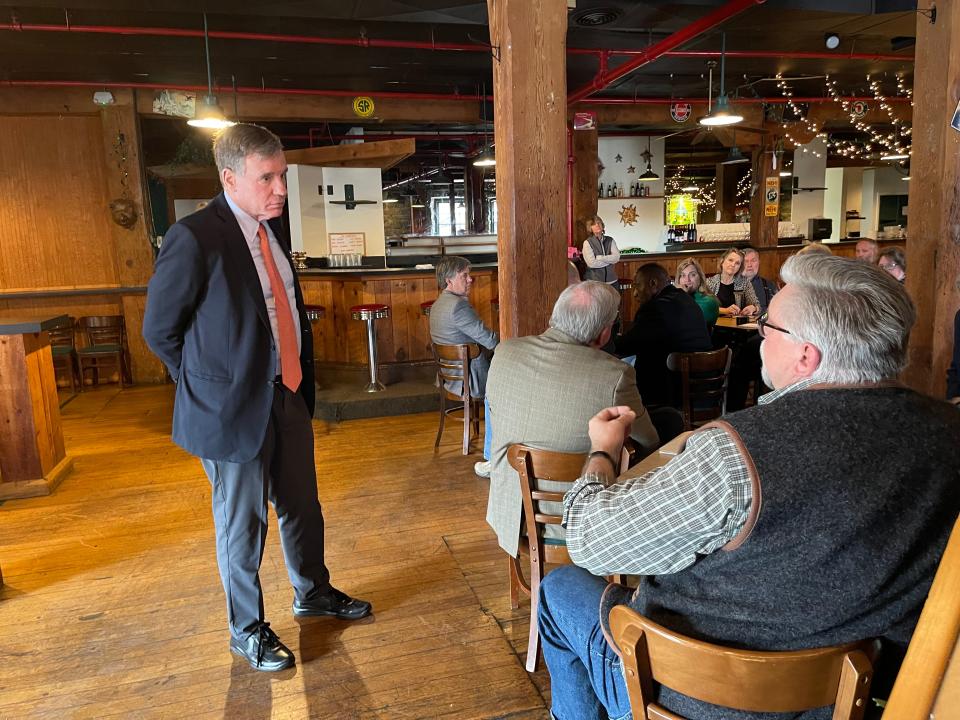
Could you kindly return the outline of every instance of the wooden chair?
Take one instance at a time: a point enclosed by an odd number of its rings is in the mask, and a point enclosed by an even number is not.
[[[83,389],[85,370],[92,370],[92,377],[94,384],[99,384],[100,372],[104,367],[111,368],[115,366],[118,372],[120,387],[124,388],[124,382],[127,372],[125,331],[123,315],[111,316],[85,316],[78,319],[77,326],[85,335],[86,346],[77,349],[78,365],[80,380],[80,389]]]
[[[509,464],[517,471],[521,488],[530,566],[529,582],[524,581],[520,556],[509,558],[511,606],[515,608],[519,606],[519,591],[522,590],[531,597],[530,623],[526,664],[526,669],[532,673],[536,668],[540,649],[537,619],[540,584],[544,576],[544,563],[567,564],[571,563],[565,541],[544,537],[544,525],[560,525],[563,517],[543,512],[539,504],[544,501],[562,503],[563,491],[543,491],[538,489],[538,481],[545,480],[571,483],[579,478],[586,458],[585,454],[565,453],[536,449],[520,444],[515,444],[508,448],[507,457]]]
[[[717,350],[707,352],[685,353],[676,352],[669,354],[666,361],[668,369],[679,373],[681,388],[681,409],[684,421],[684,430],[691,430],[723,415],[726,411],[726,402],[729,376],[732,358],[732,351],[725,347]]]
[[[434,448],[438,448],[448,415],[462,409],[463,433],[463,454],[467,456],[470,452],[471,436],[471,425],[476,436],[480,435],[479,423],[481,399],[471,396],[470,381],[470,373],[471,361],[479,357],[480,349],[477,344],[443,345],[432,343],[432,350],[438,370],[438,378],[440,394],[440,422]],[[460,396],[446,389],[446,382],[461,382],[462,390]],[[448,399],[460,404],[447,408]]]
[[[798,712],[834,704],[834,720],[860,720],[866,710],[877,645],[873,640],[815,649],[780,652],[768,652],[733,649],[693,639],[671,631],[639,614],[627,606],[617,606],[611,611],[610,622],[613,638],[621,650],[625,678],[633,716],[637,720],[685,720],[654,702],[654,682],[696,700],[738,710],[758,712]]]
[[[65,320],[48,330],[55,373],[65,371],[69,378],[71,393],[76,392],[79,374],[75,338],[75,319],[68,316]]]

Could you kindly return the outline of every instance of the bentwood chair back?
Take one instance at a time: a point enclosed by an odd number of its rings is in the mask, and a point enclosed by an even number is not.
[[[61,371],[66,371],[69,379],[71,393],[76,391],[78,371],[75,337],[75,318],[68,316],[48,330],[55,373]]]
[[[727,346],[714,351],[687,353],[676,352],[669,354],[666,361],[668,369],[679,374],[681,393],[681,410],[684,421],[684,430],[691,430],[723,415],[726,411],[726,404],[729,376],[732,358],[732,352]]]
[[[872,640],[821,648],[780,652],[769,652],[735,649],[693,639],[672,631],[622,605],[611,610],[610,623],[613,638],[620,650],[633,717],[637,720],[686,720],[657,704],[654,683],[700,701],[732,709],[751,712],[796,713],[834,704],[833,720],[861,720],[868,704],[877,642]]]
[[[81,387],[83,387],[84,373],[87,369],[92,371],[94,384],[99,384],[101,369],[116,367],[119,378],[120,388],[124,387],[125,376],[127,372],[124,319],[122,315],[110,316],[83,316],[77,321],[78,327],[83,333],[86,342],[85,346],[77,349]]]
[[[539,481],[548,480],[571,483],[579,478],[586,458],[586,454],[564,453],[537,449],[516,443],[508,448],[507,457],[509,463],[518,473],[523,502],[523,510],[530,563],[529,584],[523,580],[520,557],[510,557],[511,599],[512,603],[518,595],[517,590],[521,589],[531,596],[530,624],[526,664],[527,671],[533,672],[536,668],[540,648],[537,618],[540,584],[544,576],[544,563],[567,564],[571,562],[564,540],[543,537],[545,525],[560,525],[563,517],[544,511],[541,502],[562,503],[564,493],[556,491],[551,492],[538,489]]]
[[[471,430],[479,437],[479,422],[481,399],[471,396],[470,379],[471,362],[480,355],[480,347],[476,344],[446,345],[432,343],[432,349],[437,368],[440,396],[440,422],[434,448],[438,448],[444,430],[446,417],[462,408],[463,434],[463,455],[470,454]],[[447,383],[461,384],[461,393],[457,394],[447,389]],[[454,405],[448,407],[448,401],[454,401]]]

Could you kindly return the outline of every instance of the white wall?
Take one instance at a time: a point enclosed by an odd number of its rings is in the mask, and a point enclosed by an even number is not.
[[[615,239],[620,249],[639,247],[649,251],[662,251],[666,236],[663,206],[665,140],[658,138],[650,138],[651,168],[661,178],[655,181],[643,183],[654,197],[644,198],[622,198],[600,199],[598,203],[598,213],[604,220],[607,232]],[[625,196],[629,188],[646,169],[646,164],[641,154],[647,149],[648,137],[633,137],[601,136],[598,140],[598,155],[605,168],[599,179],[605,188],[614,182],[625,188]],[[637,215],[637,224],[623,225],[620,213],[624,205],[635,208]],[[579,248],[588,233],[579,228],[575,239]],[[632,165],[635,171],[631,174],[627,171]],[[618,153],[621,157],[621,162],[615,161]]]
[[[288,171],[288,189],[292,250],[304,250],[311,258],[329,254],[328,233],[363,232],[365,236],[365,256],[385,255],[385,240],[380,169],[362,168],[325,168],[303,165],[290,165]],[[353,184],[355,200],[374,200],[376,204],[359,204],[347,211],[346,206],[333,204],[327,201],[344,199],[345,184]],[[333,185],[334,194],[327,196],[327,185]]]
[[[793,173],[798,187],[825,187],[827,151],[825,138],[816,138],[806,145],[798,148],[794,151]],[[791,219],[799,228],[802,233],[806,234],[808,226],[808,219],[825,217],[825,199],[826,191],[802,191],[792,196]],[[838,224],[834,221],[835,229]],[[813,154],[818,153],[820,157]]]
[[[840,240],[840,227],[843,216],[844,202],[844,168],[828,168],[825,172],[825,184],[827,189],[824,193],[824,217],[832,218],[832,228],[831,241]],[[807,227],[801,225],[801,232],[807,235]]]

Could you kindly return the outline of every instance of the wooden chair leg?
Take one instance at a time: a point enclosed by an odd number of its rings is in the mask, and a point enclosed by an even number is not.
[[[515,558],[508,555],[508,571],[511,608],[516,610],[519,606],[519,598],[521,590],[525,595],[530,595],[530,587],[523,577],[522,564],[519,552]]]
[[[462,455],[470,455],[471,427],[471,411],[472,401],[468,399],[463,402],[463,422],[464,426],[463,437],[463,446]]]
[[[444,430],[446,415],[446,406],[445,397],[442,385],[441,384],[440,397],[440,421],[435,443],[435,450],[439,447],[440,440]]]
[[[535,672],[539,659],[540,649],[538,623],[539,587],[543,577],[543,557],[537,541],[530,541],[530,564],[531,568],[530,579],[530,594],[531,600],[530,623],[526,663],[526,671]]]

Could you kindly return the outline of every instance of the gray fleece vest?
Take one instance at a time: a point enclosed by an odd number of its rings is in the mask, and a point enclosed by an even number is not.
[[[960,412],[954,407],[898,386],[824,387],[792,392],[771,403],[729,415],[721,422],[739,441],[755,467],[751,515],[740,534],[731,543],[676,574],[645,578],[629,603],[640,613],[683,634],[729,646],[765,650],[785,650],[823,646],[881,637],[885,650],[878,662],[875,695],[895,672],[913,632],[960,505]],[[765,717],[761,715],[720,710],[661,689],[661,701],[674,712],[699,719]],[[829,710],[805,712],[803,718],[830,718]],[[610,592],[602,611],[603,623],[616,594]]]
[[[606,283],[610,283],[618,279],[616,274],[615,265],[610,265],[600,268],[587,268],[584,274],[584,280],[594,280]],[[609,255],[613,241],[612,237],[604,235],[601,243],[594,235],[590,235],[587,240],[595,256]]]

